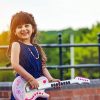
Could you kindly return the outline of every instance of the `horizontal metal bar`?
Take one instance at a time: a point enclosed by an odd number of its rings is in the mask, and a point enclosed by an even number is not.
[[[0,49],[5,49],[9,47],[6,45],[0,45]]]
[[[0,87],[11,87],[12,86],[12,82],[0,82]]]
[[[47,66],[48,69],[52,69],[56,68],[60,69],[71,68],[100,68],[100,64],[80,64],[78,65],[59,65],[51,66]]]
[[[50,48],[59,47],[96,47],[100,46],[100,44],[41,44],[42,47],[47,47],[45,48],[52,47]]]
[[[100,44],[93,44],[87,43],[89,44],[41,44],[39,45],[46,48],[51,47],[49,48],[60,47],[96,47],[100,46]],[[0,49],[3,49],[8,48],[8,45],[2,45],[1,47],[0,45]]]
[[[100,68],[100,64],[81,64],[77,65],[53,65],[51,66],[47,65],[47,68],[50,69],[60,69],[73,68]],[[3,66],[5,67],[0,67],[0,71],[1,71],[4,70],[2,71],[7,70],[12,70],[14,69],[10,66],[11,67],[7,67]]]
[[[0,71],[10,70],[14,70],[12,69],[14,68],[10,67],[2,66],[4,67],[0,67]]]

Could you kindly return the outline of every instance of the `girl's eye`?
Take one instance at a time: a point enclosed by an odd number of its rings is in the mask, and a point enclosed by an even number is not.
[[[16,27],[19,29],[22,28],[22,25],[20,25]]]
[[[29,24],[25,24],[25,27],[29,27]]]

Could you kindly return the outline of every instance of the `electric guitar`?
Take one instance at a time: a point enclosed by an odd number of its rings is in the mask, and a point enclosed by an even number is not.
[[[38,89],[32,89],[28,83],[20,76],[18,76],[14,81],[12,85],[12,91],[14,96],[16,100],[36,100],[36,98],[40,97],[45,98],[49,98],[49,94],[45,93],[45,89],[60,87],[65,86],[69,84],[77,83],[75,84],[79,83],[78,84],[86,83],[90,83],[90,80],[86,78],[81,77],[77,77],[74,79],[66,80],[58,82],[53,82],[49,83],[47,78],[43,76],[36,79],[38,81],[39,85]]]

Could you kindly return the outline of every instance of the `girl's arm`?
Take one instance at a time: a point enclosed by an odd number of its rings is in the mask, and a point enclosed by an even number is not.
[[[46,67],[47,66],[42,66],[42,70],[44,75],[49,81],[50,82],[60,82],[60,80],[58,79],[53,78]]]
[[[15,71],[20,75],[27,81],[29,81],[32,86],[33,84],[35,88],[36,87],[37,89],[38,85],[38,84],[34,77],[23,68],[19,63],[19,58],[20,50],[20,46],[18,42],[14,42],[12,45],[11,52],[11,64]],[[33,80],[34,82],[35,83],[32,82]]]

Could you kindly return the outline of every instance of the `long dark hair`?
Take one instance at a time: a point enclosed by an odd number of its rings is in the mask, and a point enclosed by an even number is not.
[[[16,27],[19,25],[27,24],[31,24],[34,29],[34,33],[32,33],[30,41],[31,43],[37,46],[37,48],[39,51],[43,59],[47,60],[47,58],[43,50],[39,45],[37,42],[37,36],[38,32],[37,31],[37,27],[36,23],[32,14],[25,12],[21,11],[12,16],[10,26],[10,42],[8,50],[8,51],[10,55],[11,49],[11,47],[13,42],[17,42],[19,39],[15,34]]]

